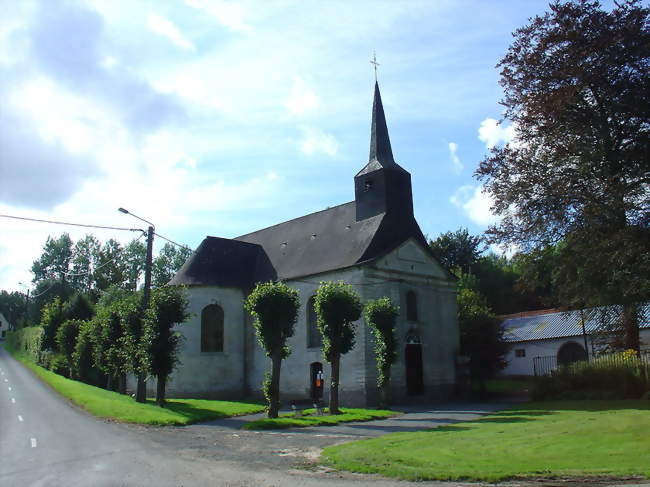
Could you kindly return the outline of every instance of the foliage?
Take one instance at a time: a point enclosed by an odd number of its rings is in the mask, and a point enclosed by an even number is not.
[[[218,401],[194,399],[169,399],[165,408],[156,407],[150,400],[145,403],[134,402],[130,397],[65,378],[43,369],[18,354],[13,355],[20,360],[45,382],[61,395],[96,416],[103,418],[108,418],[123,422],[157,425],[184,425],[197,422],[259,412],[263,410],[263,406],[256,403],[227,401]]]
[[[166,285],[185,262],[189,258],[192,253],[191,249],[184,247],[179,247],[166,242],[160,251],[158,256],[153,260],[152,279],[152,286],[157,287]]]
[[[363,306],[358,296],[350,284],[340,282],[321,282],[316,294],[314,303],[317,316],[317,323],[319,330],[323,336],[323,351],[325,359],[331,363],[333,356],[348,353],[355,345],[355,326],[354,322],[360,318]]]
[[[91,234],[87,234],[81,239],[76,242],[73,249],[73,254],[71,262],[71,273],[70,280],[73,288],[83,293],[90,293],[95,283],[93,272],[96,265],[96,259],[102,244]]]
[[[93,341],[94,365],[104,373],[109,379],[108,388],[114,386],[113,381],[121,375],[129,370],[129,358],[128,351],[124,347],[124,329],[118,311],[113,307],[107,308],[99,308],[94,319],[96,336]]]
[[[84,322],[83,320],[70,319],[63,322],[57,331],[55,339],[56,341],[58,351],[65,357],[67,365],[71,372],[73,365],[73,355],[80,329]]]
[[[26,312],[27,297],[25,294],[18,292],[12,292],[10,293],[4,290],[0,290],[0,313],[2,313],[11,325],[17,328],[26,322],[25,312]]]
[[[545,15],[536,17],[515,32],[513,43],[500,63],[506,117],[516,128],[516,139],[504,147],[496,147],[480,165],[477,174],[494,200],[494,210],[502,219],[488,230],[489,242],[518,246],[522,251],[541,250],[562,241],[555,263],[564,304],[580,307],[615,303],[624,305],[645,300],[650,293],[650,195],[648,188],[650,137],[650,50],[650,10],[635,0],[622,1],[609,12],[602,10],[599,3],[584,0],[575,2],[555,2]],[[627,345],[638,350],[638,324],[632,320],[625,328]]]
[[[8,332],[6,338],[6,343],[8,348],[25,355],[30,360],[37,363],[39,362],[42,348],[42,342],[44,334],[44,329],[39,326],[22,328],[18,330]]]
[[[65,304],[63,307],[63,319],[68,320],[74,319],[83,321],[91,319],[94,314],[94,307],[88,297],[80,293],[75,293]]]
[[[637,399],[650,390],[650,361],[641,359],[633,349],[622,352],[602,356],[586,361],[577,362],[553,371],[550,375],[537,378],[534,391],[534,398],[539,399]]]
[[[34,261],[31,270],[34,275],[33,282],[36,283],[45,279],[50,279],[62,281],[66,281],[66,275],[69,271],[69,268],[72,257],[72,241],[69,234],[65,233],[57,238],[48,237],[43,248],[43,252],[38,260]]]
[[[363,307],[359,297],[349,284],[341,282],[321,282],[316,294],[314,304],[317,317],[317,326],[323,337],[323,353],[325,358],[331,365],[330,408],[330,414],[340,414],[338,393],[340,369],[340,356],[353,349],[355,341],[355,326],[354,322],[360,318]]]
[[[165,402],[165,388],[166,380],[178,362],[178,353],[182,335],[171,330],[175,324],[182,324],[190,317],[186,310],[188,304],[184,288],[173,286],[165,286],[152,291],[150,307],[146,311],[143,330],[142,342],[143,352],[142,363],[146,370],[157,377],[158,388],[156,400],[162,406]]]
[[[139,240],[134,239],[125,246],[123,252],[123,257],[125,273],[125,288],[133,291],[137,291],[137,286],[141,276],[145,269],[147,248],[145,243]]]
[[[323,455],[328,463],[336,468],[365,473],[375,473],[400,479],[422,481],[426,480],[473,481],[495,482],[510,479],[539,478],[562,479],[574,477],[582,484],[601,476],[610,477],[650,476],[648,453],[650,449],[650,401],[576,401],[549,403],[528,403],[472,421],[416,432],[390,434],[368,440],[357,441],[324,448]]]
[[[395,306],[387,296],[376,300],[367,302],[364,307],[364,313],[366,321],[374,336],[375,342],[374,350],[377,364],[378,374],[377,382],[382,391],[382,398],[380,407],[386,407],[388,403],[388,388],[390,380],[390,375],[391,367],[395,362],[397,358],[397,339],[395,335],[396,329],[396,320],[399,315],[399,307]]]
[[[99,335],[98,326],[96,321],[86,321],[81,323],[74,350],[72,356],[72,360],[74,375],[84,382],[94,385],[100,385],[103,383],[100,369],[96,367],[94,359],[95,355],[94,345],[95,337]]]
[[[58,329],[64,320],[63,316],[62,305],[60,300],[57,296],[53,301],[44,307],[42,312],[41,325],[44,330],[44,334],[42,342],[42,350],[54,350],[56,347],[56,343],[55,339]]]
[[[458,270],[462,272],[471,272],[479,258],[482,251],[481,246],[482,238],[478,236],[471,236],[466,228],[461,228],[454,232],[450,232],[441,233],[436,239],[429,242],[429,245],[437,261],[452,273]]]
[[[279,388],[281,360],[289,355],[290,349],[287,345],[287,341],[294,333],[295,324],[300,306],[299,295],[297,291],[280,282],[258,283],[246,300],[245,306],[254,318],[253,324],[259,342],[266,355],[272,359],[272,366],[271,381],[268,392],[268,414],[271,419],[277,417],[279,405]]]
[[[484,298],[461,279],[457,296],[458,318],[460,332],[461,354],[469,357],[470,374],[472,381],[478,384],[481,393],[485,392],[485,381],[493,376],[507,364],[503,358],[509,348],[503,337],[503,330],[499,322],[489,308]]]
[[[109,239],[104,244],[99,251],[96,258],[96,267],[94,273],[95,285],[98,290],[102,291],[107,289],[112,285],[124,286],[126,279],[126,264],[123,258],[123,247],[119,242],[113,239]]]
[[[317,416],[314,409],[308,409],[304,411],[301,416],[296,416],[294,413],[284,414],[277,418],[273,419],[269,418],[259,419],[245,423],[242,428],[248,430],[263,430],[284,429],[296,427],[328,426],[348,422],[356,422],[369,421],[377,419],[383,419],[398,415],[395,411],[383,410],[363,409],[341,408],[342,414],[337,415]]]

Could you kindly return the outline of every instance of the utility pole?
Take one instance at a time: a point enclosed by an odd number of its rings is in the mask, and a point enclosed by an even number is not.
[[[123,208],[117,209],[124,214],[128,214],[148,224],[149,225],[146,233],[147,237],[147,251],[145,265],[145,280],[143,292],[143,321],[144,319],[144,314],[148,310],[150,302],[151,286],[152,262],[153,241],[155,228],[154,224],[134,214]],[[137,386],[135,400],[138,402],[142,403],[146,402],[146,374],[141,372],[137,373]]]

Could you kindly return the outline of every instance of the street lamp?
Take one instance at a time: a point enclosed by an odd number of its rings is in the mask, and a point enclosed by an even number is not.
[[[147,249],[145,265],[145,278],[143,294],[143,309],[147,310],[149,306],[150,298],[152,263],[152,255],[154,232],[155,227],[154,224],[136,215],[121,207],[117,209],[122,213],[130,215],[148,224],[147,235]],[[144,374],[140,373],[139,372],[137,380],[136,401],[139,402],[146,402],[146,383]]]

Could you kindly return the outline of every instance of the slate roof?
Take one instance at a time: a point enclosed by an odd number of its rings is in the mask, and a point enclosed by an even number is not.
[[[202,242],[169,283],[173,285],[197,285],[250,288],[257,282],[276,280],[276,274],[264,250],[258,245],[234,240],[208,236]]]
[[[549,313],[530,316],[509,318],[504,320],[501,325],[504,329],[504,339],[509,342],[520,342],[578,336],[582,335],[582,319],[584,319],[586,333],[589,334],[602,330],[607,324],[616,322],[619,318],[622,310],[622,306],[609,306],[588,309]],[[650,329],[650,303],[645,303],[640,310],[639,317],[640,329]]]

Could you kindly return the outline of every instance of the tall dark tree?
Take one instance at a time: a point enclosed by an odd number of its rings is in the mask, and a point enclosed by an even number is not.
[[[76,293],[63,305],[63,319],[68,320],[75,319],[84,321],[89,320],[94,316],[94,308],[88,297],[80,293]]]
[[[441,233],[436,239],[429,242],[430,247],[438,262],[451,272],[458,270],[462,272],[471,272],[473,269],[482,251],[482,237],[470,235],[466,228],[461,228],[454,232],[449,232]]]
[[[323,337],[323,353],[325,358],[331,365],[331,377],[329,410],[331,415],[340,414],[339,405],[339,395],[340,361],[341,355],[348,353],[354,347],[356,330],[354,322],[360,318],[363,308],[360,298],[350,285],[342,282],[321,282],[316,294],[314,303],[317,316],[317,325]]]
[[[154,287],[158,287],[166,285],[189,257],[193,253],[190,249],[173,245],[167,242],[160,251],[157,257],[153,260],[152,281]]]
[[[2,313],[12,326],[17,327],[24,323],[26,319],[27,309],[27,295],[19,292],[8,292],[3,289],[0,293],[0,313]]]
[[[514,33],[514,42],[499,64],[504,95],[505,117],[515,125],[516,139],[504,147],[497,147],[480,165],[477,174],[495,201],[493,210],[503,218],[487,232],[492,242],[517,245],[521,250],[541,249],[550,244],[564,241],[557,263],[561,276],[565,303],[578,306],[614,303],[625,305],[625,347],[639,350],[639,332],[634,303],[646,299],[650,294],[650,128],[650,11],[638,0],[622,1],[610,11],[603,10],[598,1],[553,2],[548,13],[536,17]]]
[[[272,368],[269,391],[268,418],[277,418],[278,414],[280,393],[280,374],[282,360],[290,355],[290,349],[287,344],[287,340],[294,334],[294,328],[300,306],[298,291],[289,287],[283,283],[268,282],[258,284],[248,297],[245,304],[247,309],[254,317],[254,325],[259,342],[265,353],[272,361]]]
[[[143,360],[143,364],[149,372],[157,377],[157,386],[156,401],[160,406],[164,406],[165,402],[166,381],[178,362],[178,352],[182,336],[173,330],[173,326],[185,322],[189,316],[186,310],[188,304],[184,289],[174,286],[165,286],[152,291],[150,307],[146,311],[142,344],[147,356]]]

